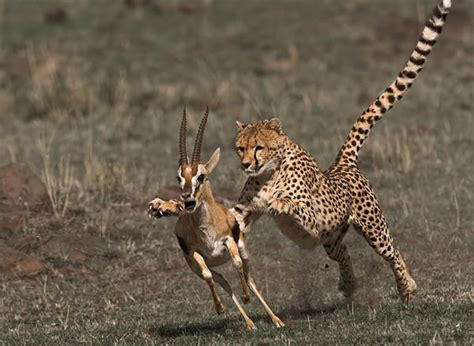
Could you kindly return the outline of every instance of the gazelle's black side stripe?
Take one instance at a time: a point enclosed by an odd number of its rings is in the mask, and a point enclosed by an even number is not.
[[[179,245],[182,250],[184,254],[188,255],[189,254],[189,250],[186,243],[185,243],[184,239],[178,236],[177,237],[177,238]]]

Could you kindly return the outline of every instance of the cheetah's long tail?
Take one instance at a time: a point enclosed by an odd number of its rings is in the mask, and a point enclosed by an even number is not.
[[[401,99],[404,94],[410,87],[424,66],[427,58],[441,32],[451,5],[451,0],[443,0],[434,8],[433,13],[426,23],[418,42],[408,61],[397,77],[387,89],[377,97],[377,98],[357,120],[351,130],[345,142],[339,152],[336,161],[337,164],[355,164],[357,160],[361,148],[375,122],[381,118],[387,111],[391,109],[396,102]]]

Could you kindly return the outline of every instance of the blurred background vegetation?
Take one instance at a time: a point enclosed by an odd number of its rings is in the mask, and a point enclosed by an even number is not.
[[[26,275],[2,269],[0,340],[10,342],[25,340],[72,342],[265,342],[366,343],[456,340],[472,341],[473,267],[469,265],[474,247],[473,168],[473,1],[458,0],[420,78],[408,94],[375,129],[361,156],[361,166],[375,187],[394,234],[421,288],[413,304],[404,308],[396,298],[396,286],[388,268],[357,235],[349,235],[347,241],[361,286],[353,303],[346,306],[336,289],[337,267],[322,252],[302,252],[277,232],[268,220],[258,222],[249,240],[257,283],[289,327],[275,332],[255,303],[248,310],[256,315],[260,332],[250,335],[244,332],[237,315],[229,308],[227,317],[215,317],[207,288],[188,270],[172,234],[173,220],[150,221],[146,217],[147,202],[157,195],[174,195],[178,126],[183,106],[187,106],[192,137],[206,105],[212,109],[203,148],[206,157],[218,146],[222,148],[221,161],[211,180],[219,197],[231,204],[245,180],[233,151],[234,122],[280,116],[288,134],[312,153],[323,169],[330,165],[356,117],[397,74],[410,54],[435,1],[303,0],[293,1],[129,0],[125,1],[5,0],[0,1],[0,164],[25,163],[43,182],[48,199],[46,211],[25,213],[17,226],[0,229],[1,244],[39,261],[42,269]]]

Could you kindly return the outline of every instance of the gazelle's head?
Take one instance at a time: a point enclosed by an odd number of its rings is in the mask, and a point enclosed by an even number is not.
[[[185,205],[187,211],[192,212],[196,210],[205,198],[203,193],[204,187],[207,183],[210,174],[216,166],[220,157],[220,148],[216,149],[210,159],[204,164],[200,162],[200,157],[203,137],[209,111],[206,106],[206,112],[199,126],[196,138],[191,161],[189,159],[186,149],[186,112],[184,108],[180,131],[179,142],[179,146],[180,158],[177,179],[182,191],[181,198]]]

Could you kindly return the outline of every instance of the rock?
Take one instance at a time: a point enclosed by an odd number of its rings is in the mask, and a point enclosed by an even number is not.
[[[4,230],[14,231],[21,225],[25,217],[44,212],[51,211],[51,206],[46,188],[38,176],[35,175],[26,165],[16,164],[10,164],[5,166],[0,167],[0,235]]]
[[[63,8],[58,7],[47,10],[44,14],[44,19],[46,23],[50,23],[55,24],[62,23],[66,22],[68,18],[68,14],[67,13]]]
[[[45,270],[45,266],[39,259],[35,257],[16,250],[7,246],[4,242],[0,240],[0,272],[5,273],[15,274],[21,276],[33,276],[42,272]]]
[[[39,250],[43,257],[48,258],[54,258],[64,260],[73,263],[80,263],[85,261],[94,256],[98,256],[104,253],[104,246],[100,238],[84,235],[63,234],[65,235],[57,235],[50,237],[47,241],[40,245]]]

